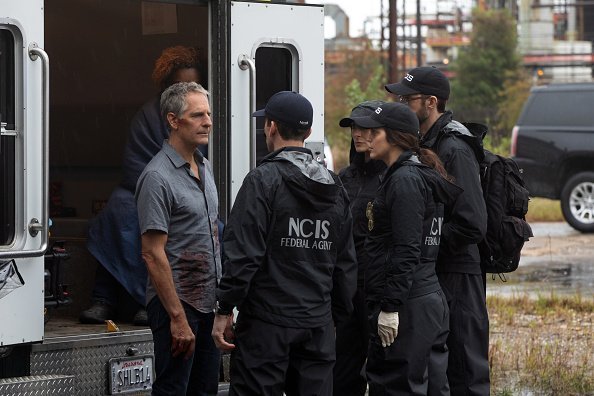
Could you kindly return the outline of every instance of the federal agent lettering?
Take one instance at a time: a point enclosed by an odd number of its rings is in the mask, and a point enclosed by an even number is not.
[[[322,220],[318,219],[314,220],[306,218],[298,218],[290,217],[288,220],[288,237],[280,237],[280,247],[286,247],[312,249],[325,250],[331,250],[332,244],[334,242],[325,240],[330,236],[329,230],[330,222],[327,220]]]

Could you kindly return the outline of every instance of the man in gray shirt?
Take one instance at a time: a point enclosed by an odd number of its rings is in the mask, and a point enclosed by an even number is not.
[[[148,269],[149,277],[146,294],[148,319],[153,335],[155,355],[156,377],[153,387],[153,395],[189,394],[202,395],[216,395],[218,386],[219,354],[210,335],[213,322],[217,281],[221,274],[219,238],[217,230],[218,198],[210,164],[197,149],[199,145],[207,145],[212,125],[208,92],[197,83],[176,83],[163,92],[160,104],[163,117],[167,121],[170,133],[161,150],[145,168],[137,183],[136,195],[142,244],[142,256]]]

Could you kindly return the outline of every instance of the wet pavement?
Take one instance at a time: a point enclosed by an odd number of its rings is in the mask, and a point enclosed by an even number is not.
[[[594,299],[594,234],[583,234],[573,229],[565,222],[547,223],[531,223],[534,236],[523,248],[519,268],[514,272],[506,275],[507,282],[503,282],[497,275],[494,280],[490,275],[487,282],[487,295],[512,295],[549,296],[553,294],[557,296],[578,295],[584,298]]]

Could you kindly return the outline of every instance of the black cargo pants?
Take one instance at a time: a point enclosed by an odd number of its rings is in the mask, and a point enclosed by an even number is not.
[[[409,299],[399,313],[399,325],[398,334],[394,343],[386,348],[382,347],[377,331],[377,319],[380,311],[379,304],[369,304],[371,330],[368,359],[366,367],[370,396],[397,395],[450,395],[446,375],[448,350],[445,344],[448,335],[449,313],[445,296],[441,290],[425,295]]]
[[[350,317],[344,322],[337,324],[336,329],[336,361],[334,369],[334,387],[333,394],[337,396],[361,396],[365,395],[367,388],[367,382],[363,371],[368,352],[369,328],[367,313],[367,306],[363,288],[362,286],[357,288],[353,301],[354,310]]]
[[[230,396],[282,396],[283,392],[288,396],[300,395],[307,396],[317,395],[328,396],[332,395],[332,372],[335,360],[335,343],[334,326],[332,322],[317,328],[301,329],[278,326],[240,313],[235,334],[235,348],[231,354],[230,375]]]
[[[447,300],[450,311],[450,331],[447,342],[449,354],[447,375],[452,396],[489,396],[490,392],[489,365],[488,359],[489,337],[489,325],[483,277],[481,274],[447,273],[438,273],[438,278]]]

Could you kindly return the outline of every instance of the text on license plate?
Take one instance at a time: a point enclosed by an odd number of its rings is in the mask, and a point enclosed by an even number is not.
[[[153,355],[138,355],[136,356],[113,358],[109,360],[109,366],[110,386],[111,394],[117,394],[152,389],[154,374]]]

